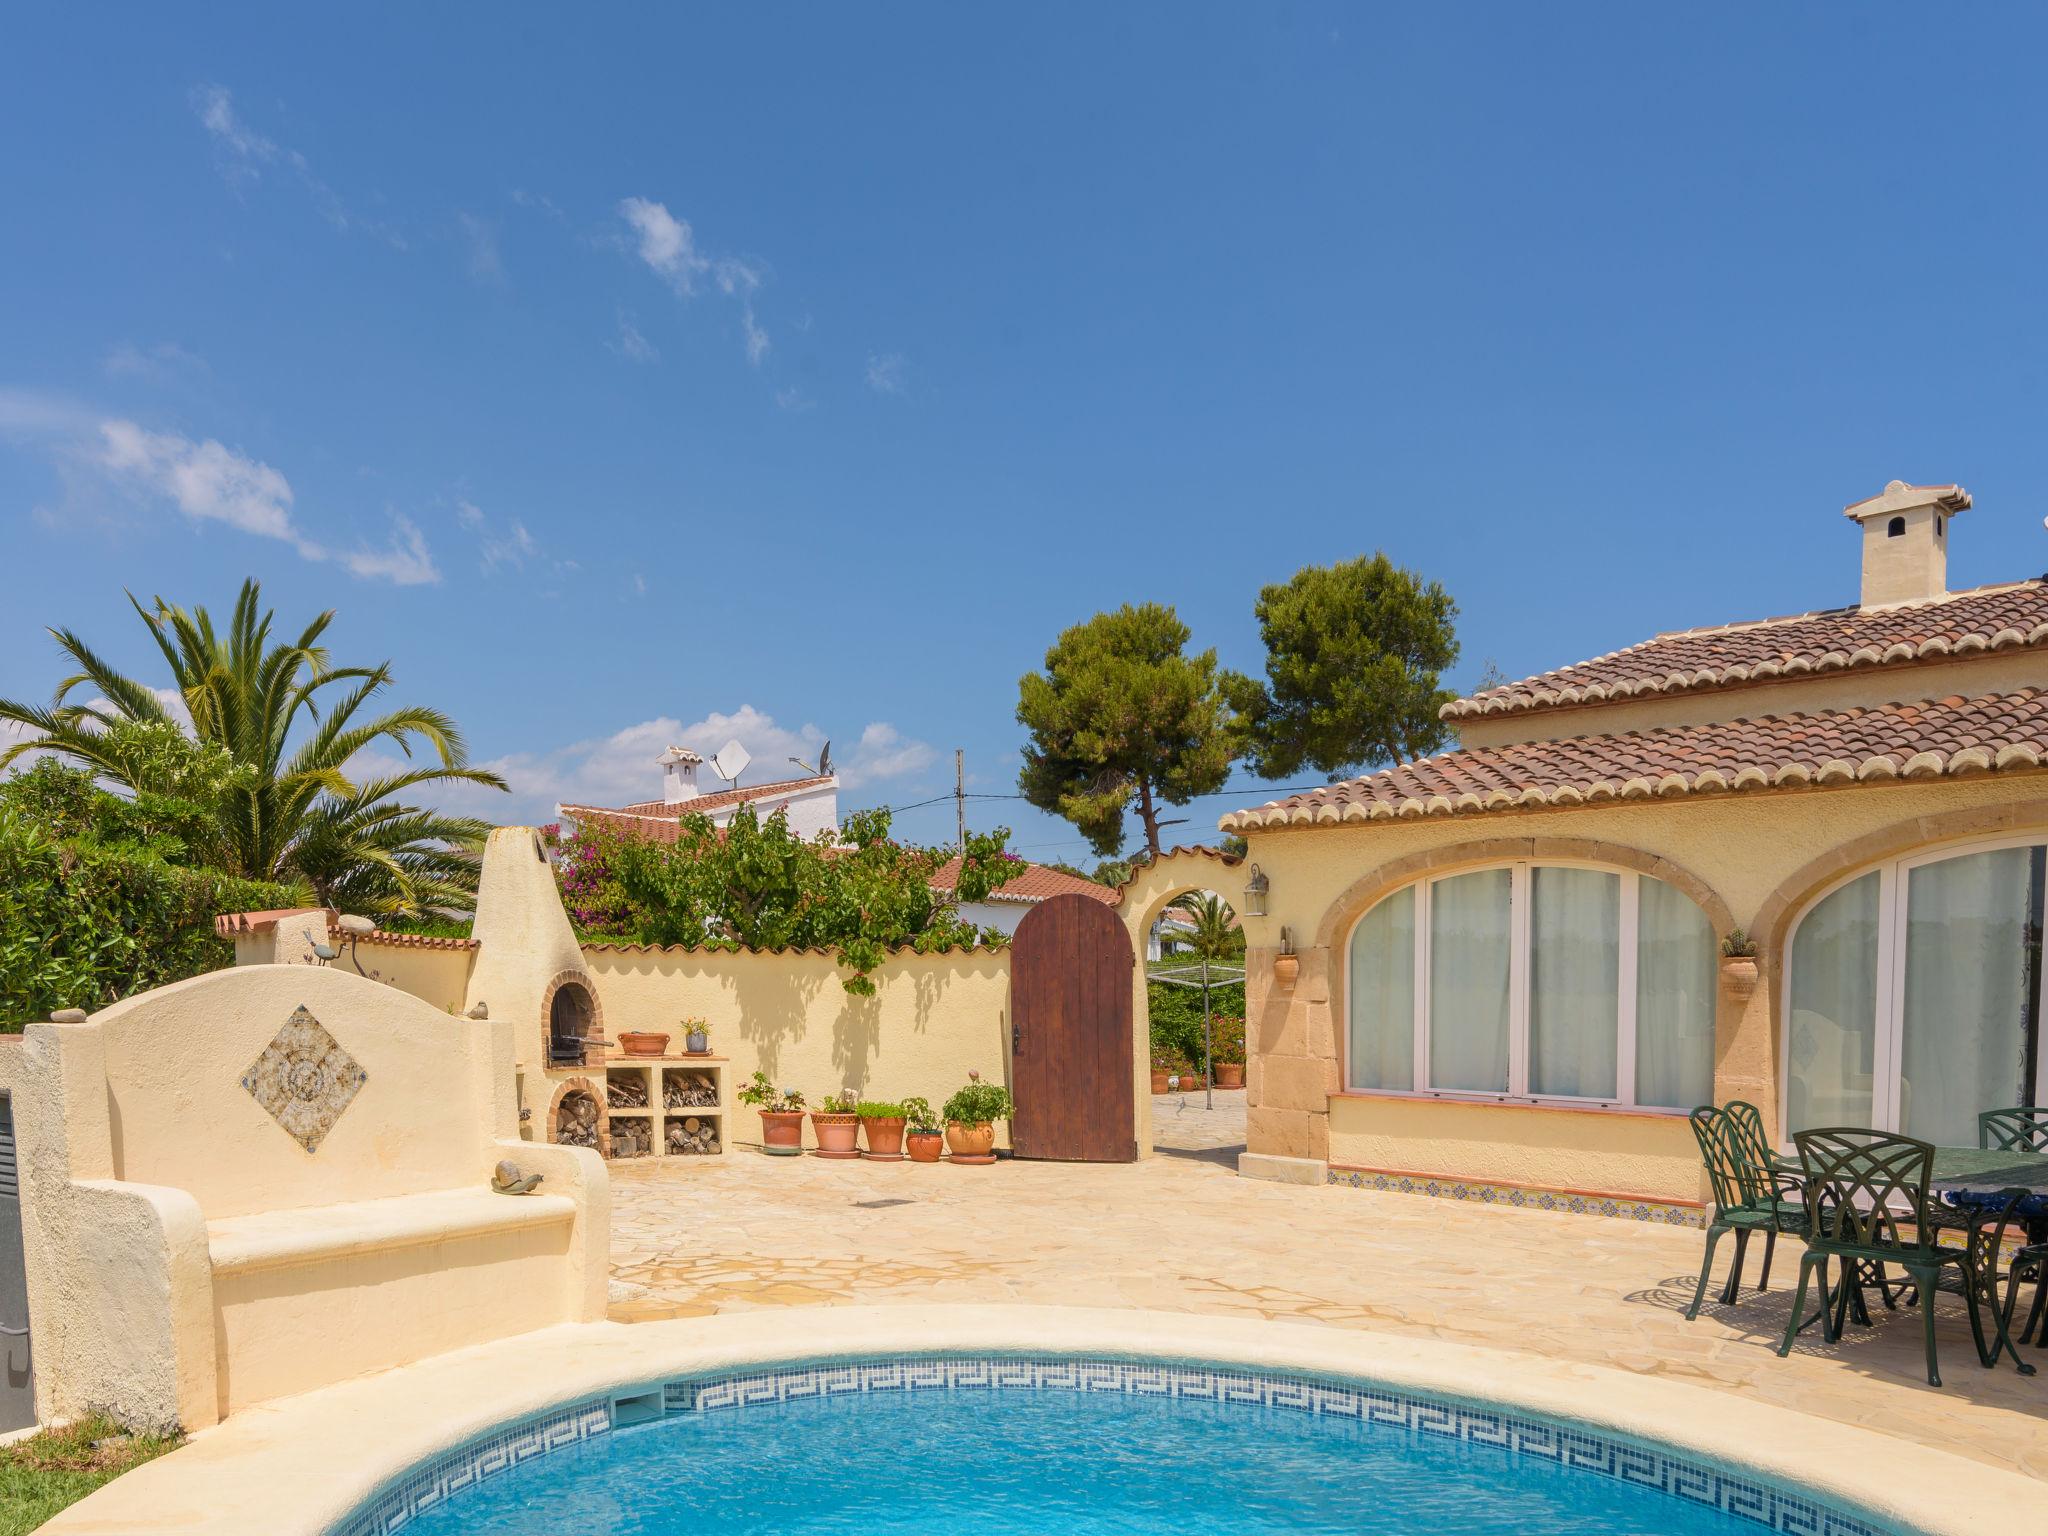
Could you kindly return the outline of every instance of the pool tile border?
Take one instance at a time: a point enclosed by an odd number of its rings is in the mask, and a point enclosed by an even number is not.
[[[1599,1216],[1608,1218],[1694,1228],[1707,1225],[1704,1207],[1621,1196],[1578,1193],[1526,1186],[1332,1166],[1327,1170],[1326,1183],[1347,1187],[1517,1208]]]
[[[723,1412],[788,1401],[873,1393],[1050,1390],[1116,1393],[1246,1405],[1340,1418],[1494,1448],[1591,1473],[1713,1508],[1780,1536],[1897,1536],[1876,1524],[1780,1487],[1633,1441],[1530,1417],[1394,1391],[1282,1373],[1094,1357],[989,1356],[896,1359],[709,1374],[665,1381],[660,1389],[667,1414]],[[610,1398],[583,1402],[508,1428],[435,1460],[338,1525],[330,1536],[389,1536],[453,1495],[533,1458],[612,1430]]]

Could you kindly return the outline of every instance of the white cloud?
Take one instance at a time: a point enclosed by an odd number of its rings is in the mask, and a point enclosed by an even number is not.
[[[636,595],[643,596],[647,593],[647,584],[643,574],[635,573],[632,578],[632,582]]]
[[[900,353],[870,355],[867,363],[866,381],[870,389],[879,393],[900,394],[904,392],[907,361]]]
[[[643,263],[668,283],[678,296],[687,299],[698,293],[698,280],[708,274],[720,294],[739,301],[745,349],[750,363],[758,366],[770,348],[770,337],[757,318],[753,297],[765,280],[761,266],[732,255],[714,258],[699,251],[691,224],[673,215],[663,203],[636,196],[621,200],[617,209],[637,238],[636,252]]]
[[[317,555],[309,554],[307,558],[334,558],[357,577],[387,580],[398,586],[437,584],[441,578],[421,531],[410,519],[393,512],[394,535],[391,545],[382,552],[362,550],[324,551]],[[307,554],[307,547],[302,545],[301,552]]]
[[[464,210],[457,213],[458,227],[467,248],[467,263],[470,276],[479,283],[502,287],[509,285],[499,246],[497,225]]]
[[[659,352],[638,328],[633,316],[623,310],[618,313],[618,340],[607,344],[615,353],[637,362],[653,362],[659,360]]]
[[[313,171],[305,155],[254,130],[236,113],[229,90],[214,84],[195,89],[192,95],[193,110],[211,137],[222,176],[237,190],[261,181],[265,168],[283,166],[308,194],[322,217],[339,232],[361,231],[401,251],[409,248],[402,234],[389,225],[351,210],[335,190]]]
[[[440,797],[446,808],[503,821],[552,819],[557,803],[618,806],[660,797],[661,771],[655,760],[669,745],[684,745],[709,757],[731,739],[739,739],[753,759],[740,781],[744,785],[802,776],[804,770],[787,760],[793,756],[815,765],[827,734],[812,723],[791,730],[750,704],[731,712],[713,712],[692,723],[659,716],[608,734],[543,751],[512,753],[478,765],[500,773],[512,788],[511,797],[455,785]],[[836,769],[846,790],[915,773],[937,758],[929,744],[905,738],[886,722],[867,725],[851,751],[837,757]],[[700,771],[705,789],[722,787],[708,766]]]
[[[163,342],[147,348],[124,342],[111,349],[103,363],[103,368],[108,377],[141,379],[160,382],[185,374],[205,375],[211,371],[203,357],[173,342]]]
[[[815,403],[795,385],[775,390],[774,398],[777,406],[786,411],[799,412],[811,409]]]
[[[460,525],[477,534],[483,571],[488,574],[504,566],[522,569],[528,559],[540,555],[540,546],[520,520],[512,519],[503,532],[498,532],[482,509],[464,498],[456,503],[456,516]]]

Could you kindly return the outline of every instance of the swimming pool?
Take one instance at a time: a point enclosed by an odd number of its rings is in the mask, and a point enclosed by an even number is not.
[[[494,1433],[415,1469],[335,1528],[334,1536],[556,1536],[638,1536],[854,1529],[883,1536],[968,1524],[981,1536],[1057,1530],[1081,1533],[1292,1532],[1709,1536],[1899,1536],[1899,1529],[1769,1482],[1651,1445],[1542,1419],[1346,1381],[1228,1367],[1077,1357],[948,1356],[825,1363],[683,1378],[577,1403]]]

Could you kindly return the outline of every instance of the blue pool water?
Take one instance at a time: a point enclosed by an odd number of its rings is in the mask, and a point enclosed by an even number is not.
[[[858,1393],[767,1402],[725,1411],[689,1412],[591,1437],[469,1486],[403,1527],[414,1536],[731,1536],[741,1533],[852,1532],[881,1536],[967,1531],[979,1536],[1050,1532],[1177,1536],[1192,1532],[1395,1533],[1411,1536],[1756,1536],[1771,1526],[1652,1487],[1473,1440],[1281,1407],[1107,1391],[1007,1389]],[[1796,1529],[1870,1532],[1864,1522],[1817,1519]],[[1578,1454],[1581,1463],[1614,1465],[1611,1445]],[[1622,1451],[1638,1469],[1659,1462],[1654,1452]],[[1716,1487],[1710,1473],[1691,1482]]]

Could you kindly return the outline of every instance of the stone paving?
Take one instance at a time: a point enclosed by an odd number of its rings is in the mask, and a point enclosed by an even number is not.
[[[1878,1313],[1878,1324],[1829,1347],[1810,1329],[1787,1360],[1775,1356],[1796,1275],[1796,1244],[1781,1245],[1772,1290],[1684,1321],[1703,1242],[1697,1231],[1591,1217],[1474,1206],[1417,1196],[1239,1180],[1232,1170],[1243,1139],[1243,1094],[1218,1091],[1213,1111],[1195,1094],[1153,1101],[1160,1154],[1142,1164],[1102,1166],[1005,1162],[985,1168],[767,1158],[743,1146],[724,1157],[613,1165],[613,1317],[628,1321],[777,1306],[1002,1302],[1135,1307],[1188,1313],[1188,1349],[1200,1352],[1204,1316],[1265,1317],[1450,1340],[1676,1378],[1727,1391],[1730,1414],[1755,1399],[1901,1436],[2048,1480],[2048,1349],[2023,1351],[2045,1369],[2035,1378],[1978,1367],[1960,1302],[1944,1297],[1939,1315],[1944,1390],[1925,1384],[1917,1315]]]

